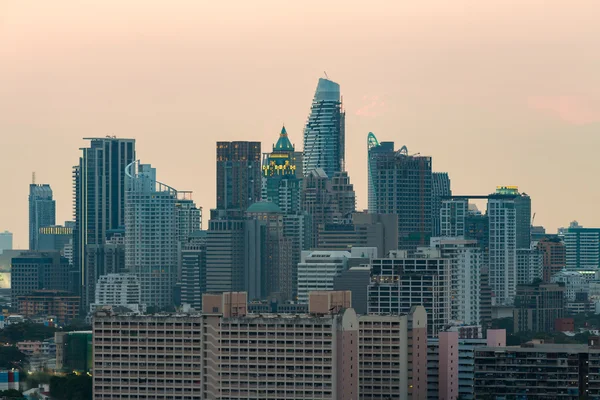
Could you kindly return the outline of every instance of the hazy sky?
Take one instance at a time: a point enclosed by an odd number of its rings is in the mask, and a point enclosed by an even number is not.
[[[207,211],[215,205],[215,140],[261,140],[265,151],[274,143],[284,122],[293,143],[301,149],[303,128],[318,78],[326,71],[330,78],[340,83],[347,112],[346,131],[347,167],[357,192],[359,209],[367,207],[366,134],[372,130],[379,139],[408,145],[409,152],[433,156],[434,171],[449,171],[454,194],[485,194],[493,191],[496,185],[517,185],[532,196],[536,222],[553,231],[575,219],[585,226],[600,226],[600,195],[597,152],[600,147],[600,1],[517,0],[319,1],[245,0],[241,1],[61,0],[0,0],[0,228],[15,232],[15,246],[27,247],[27,196],[32,170],[37,172],[37,183],[51,183],[57,202],[57,221],[72,219],[72,191],[71,168],[77,162],[84,137],[112,135],[137,138],[138,158],[156,167],[159,179],[178,189],[195,191],[194,199]]]

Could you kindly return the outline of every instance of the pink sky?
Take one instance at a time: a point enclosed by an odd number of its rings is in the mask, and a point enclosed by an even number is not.
[[[366,207],[366,134],[372,130],[380,140],[393,140],[412,151],[433,156],[434,171],[449,171],[455,194],[491,193],[497,185],[516,185],[531,195],[537,222],[552,231],[576,219],[585,226],[600,226],[597,150],[600,146],[600,26],[597,22],[600,8],[598,1],[505,0],[469,1],[465,0],[383,1],[212,1],[194,0],[158,1],[142,0],[90,2],[77,0],[7,0],[0,2],[0,185],[0,228],[15,232],[15,246],[27,246],[27,193],[32,171],[36,171],[38,183],[51,183],[57,200],[58,222],[72,218],[71,166],[76,164],[84,137],[112,135],[136,138],[139,159],[156,167],[159,179],[179,189],[193,190],[206,215],[215,202],[215,140],[262,140],[264,151],[270,148],[284,122],[296,147],[302,146],[302,131],[316,83],[324,71],[341,85],[347,112],[347,166],[356,190],[360,209]]]

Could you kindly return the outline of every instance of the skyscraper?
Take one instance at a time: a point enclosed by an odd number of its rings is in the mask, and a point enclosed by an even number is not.
[[[566,268],[574,270],[591,269],[600,269],[600,228],[586,228],[572,223],[565,233],[564,237],[564,241],[566,249]]]
[[[531,199],[525,194],[519,193],[518,188],[502,186],[497,188],[496,192],[488,197],[488,206],[487,213],[489,224],[489,268],[490,284],[495,295],[496,305],[509,305],[513,303],[518,281],[517,249],[530,249],[530,223]]]
[[[162,308],[169,306],[173,303],[173,290],[177,274],[178,260],[177,222],[176,207],[178,194],[176,190],[156,180],[156,170],[149,165],[133,162],[126,168],[125,236],[125,261],[127,270],[139,277],[142,290],[142,303],[151,306]]]
[[[285,127],[283,127],[277,142],[273,147],[272,153],[266,153],[263,155],[262,178],[262,199],[268,201],[272,202],[279,206],[286,214],[298,212],[300,208],[300,199],[301,179],[298,179],[297,173],[302,167],[301,162],[298,158],[294,148],[288,137]]]
[[[451,182],[448,173],[444,172],[434,172],[432,175],[432,233],[433,237],[440,236],[441,230],[440,213],[442,206],[442,200],[452,194],[451,189]]]
[[[344,171],[345,151],[345,115],[340,94],[340,85],[328,79],[320,78],[316,90],[312,103],[310,113],[304,131],[304,142],[303,171],[304,175],[317,168],[321,168],[327,176],[332,177],[337,172]]]
[[[416,155],[409,155],[407,149],[404,145],[399,151],[394,151],[394,142],[383,142],[373,146],[369,150],[369,160],[370,198],[369,213],[394,214],[398,215],[399,241],[399,249],[415,250],[417,246],[428,246],[432,230],[432,161],[431,157]]]
[[[253,203],[260,200],[261,196],[261,146],[260,142],[253,142],[241,141],[239,142],[217,142],[217,209],[224,210],[236,210],[242,215],[245,210]]]
[[[31,184],[29,194],[29,250],[38,250],[39,246],[38,242],[39,238],[39,229],[42,228],[55,225],[56,221],[55,218],[56,210],[55,202],[53,199],[53,193],[49,184]]]
[[[135,160],[135,139],[121,139],[108,137],[85,139],[90,141],[89,147],[83,148],[79,163],[73,170],[75,205],[74,203],[75,227],[73,234],[73,263],[78,268],[82,299],[82,308],[86,313],[89,308],[88,298],[93,301],[94,297],[86,294],[89,276],[86,270],[86,245],[103,245],[107,238],[107,231],[123,228],[125,224],[125,168]]]

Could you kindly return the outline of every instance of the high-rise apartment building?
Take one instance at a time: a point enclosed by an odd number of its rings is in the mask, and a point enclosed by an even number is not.
[[[481,347],[506,347],[506,331],[498,329],[487,329],[487,338],[463,338],[455,331],[448,331],[440,333],[440,337],[428,340],[428,400],[464,398],[466,400],[474,400],[475,396],[474,385],[474,374],[475,368],[474,363],[475,351]]]
[[[451,182],[448,173],[444,172],[433,172],[432,175],[432,236],[436,237],[441,235],[441,219],[440,215],[442,207],[442,200],[452,195],[451,188]]]
[[[107,238],[107,231],[121,229],[125,226],[125,168],[135,160],[135,139],[121,139],[108,137],[87,139],[89,143],[88,147],[82,148],[82,154],[73,171],[75,204],[74,208],[75,226],[73,234],[73,263],[79,272],[80,291],[82,296],[82,311],[87,312],[90,303],[95,297],[87,293],[88,288],[93,287],[95,283],[88,280],[90,276],[96,276],[88,273],[87,268],[86,245],[104,245]]]
[[[431,246],[441,251],[441,256],[450,260],[451,268],[451,291],[452,295],[451,308],[451,319],[457,321],[461,321],[466,324],[479,324],[481,321],[480,309],[481,295],[481,269],[483,265],[483,257],[482,252],[475,240],[465,240],[461,238],[432,238],[431,242]]]
[[[543,253],[543,271],[542,273],[544,282],[550,282],[553,275],[554,275],[566,267],[566,248],[564,244],[557,235],[552,237],[546,237],[537,242],[536,248]]]
[[[566,266],[568,269],[579,270],[600,269],[600,228],[584,228],[578,225],[572,224],[566,231],[564,235],[564,242],[566,249]]]
[[[188,304],[196,310],[201,310],[202,300],[202,294],[206,292],[206,265],[207,241],[208,231],[198,231],[189,235],[188,240],[182,245],[181,258],[182,271],[181,276],[181,304]]]
[[[428,246],[432,230],[432,161],[431,157],[416,155],[409,155],[405,146],[395,152],[393,142],[383,142],[369,149],[370,191],[369,198],[373,204],[369,204],[369,213],[394,214],[398,215],[398,229],[399,249],[408,250],[415,250],[417,246]]]
[[[535,340],[518,346],[498,347],[480,347],[475,350],[475,383],[474,387],[476,399],[503,398],[554,399],[577,400],[582,397],[593,398],[600,396],[600,375],[598,368],[600,364],[600,351],[597,338],[592,338],[589,344],[545,344]]]
[[[542,280],[543,276],[543,253],[535,248],[530,249],[517,249],[517,284],[530,284],[537,280]]]
[[[56,225],[56,207],[51,187],[47,184],[31,184],[29,192],[29,250],[39,250],[38,242],[39,230],[45,227]]]
[[[305,176],[312,170],[319,168],[330,178],[337,172],[344,171],[345,153],[345,114],[342,103],[339,84],[328,79],[320,78],[316,90],[312,103],[310,113],[304,131],[304,139],[303,172]]]
[[[336,172],[331,179],[333,200],[337,206],[338,210],[337,210],[343,220],[349,220],[352,218],[352,214],[356,211],[356,197],[353,186],[350,182],[349,174],[342,170],[341,172]]]
[[[106,311],[97,311],[93,324],[94,336],[94,399],[128,396],[144,396],[156,399],[249,399],[272,399],[359,400],[359,322],[353,308],[346,308],[334,313],[312,314],[247,314],[246,293],[225,293],[221,295],[205,295],[203,302],[203,314],[119,315]],[[119,338],[121,345],[115,345],[114,338]]]
[[[527,285],[518,285],[514,305],[513,315],[514,323],[514,332],[530,331],[531,332],[546,332],[553,331],[555,320],[564,317],[565,309],[564,302],[565,288],[564,284],[535,282]]]
[[[530,238],[531,201],[528,195],[519,193],[517,187],[498,187],[496,193],[488,196],[488,204],[487,215],[489,223],[489,264],[490,284],[495,295],[497,305],[509,305],[513,303],[518,282],[517,249],[529,249],[531,245]]]
[[[11,292],[13,305],[17,307],[17,298],[22,295],[26,295],[36,290],[52,290],[69,291],[69,272],[71,268],[67,259],[63,257],[57,252],[25,252],[18,256],[13,258],[11,264]]]
[[[187,242],[189,235],[202,229],[202,208],[197,207],[195,203],[192,199],[191,192],[177,191],[178,197],[175,204],[176,232],[176,240],[180,243]]]
[[[149,165],[133,162],[126,168],[125,238],[125,261],[128,272],[135,274],[140,281],[142,292],[142,303],[159,308],[163,308],[173,304],[173,290],[176,281],[178,264],[177,215],[178,191],[156,180],[156,170]]]
[[[441,203],[440,210],[440,237],[461,237],[466,235],[466,218],[468,214],[469,203],[467,198],[459,198],[442,199]]]
[[[217,142],[216,155],[217,153],[217,209],[222,210],[237,210],[242,214],[252,204],[260,200],[261,196],[261,146],[260,142],[254,142],[241,141],[237,142]]]
[[[12,232],[6,231],[2,232],[0,232],[0,254],[2,254],[4,250],[12,250],[13,248],[13,236]]]
[[[391,252],[388,258],[380,258],[371,260],[371,282],[368,288],[368,313],[373,314],[389,314],[408,313],[413,306],[422,305],[427,313],[428,329],[428,336],[435,337],[449,323],[451,316],[451,268],[450,259],[442,258],[439,249],[423,248],[409,258],[406,251]]]

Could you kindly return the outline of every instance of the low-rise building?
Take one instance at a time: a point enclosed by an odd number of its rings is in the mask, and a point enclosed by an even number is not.
[[[565,288],[563,284],[553,283],[548,284],[540,281],[527,285],[518,285],[517,288],[513,313],[514,323],[514,332],[530,331],[531,332],[546,332],[554,330],[555,319],[563,318],[565,313],[564,296]]]
[[[80,297],[67,292],[55,290],[38,290],[26,295],[17,296],[18,312],[27,318],[31,318],[37,316],[56,316],[58,323],[66,324],[79,315]]]

